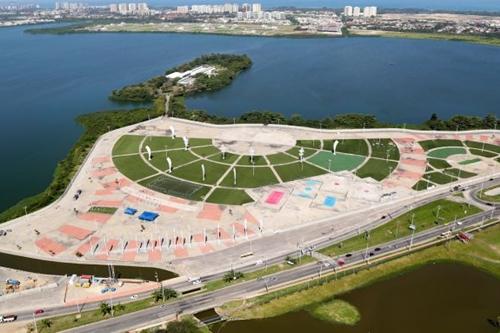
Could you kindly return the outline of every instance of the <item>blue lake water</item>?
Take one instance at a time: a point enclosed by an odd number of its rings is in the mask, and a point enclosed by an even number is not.
[[[372,113],[383,120],[398,122],[419,122],[428,118],[433,111],[445,118],[456,113],[483,115],[497,111],[500,104],[500,48],[449,42],[373,38],[313,39],[265,38],[175,34],[117,34],[31,35],[23,33],[24,28],[0,28],[0,98],[1,102],[0,149],[3,157],[0,166],[0,209],[7,207],[23,197],[43,190],[50,180],[57,161],[63,158],[82,131],[73,120],[79,114],[120,107],[106,99],[111,90],[161,74],[165,69],[208,52],[246,53],[254,60],[254,66],[222,91],[189,100],[188,106],[207,109],[211,112],[232,116],[256,109],[277,111],[286,114],[301,113],[304,117],[318,118],[339,113],[354,112]]]

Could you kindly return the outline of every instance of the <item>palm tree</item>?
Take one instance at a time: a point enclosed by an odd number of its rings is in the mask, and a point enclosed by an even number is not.
[[[103,316],[110,314],[112,309],[111,308],[107,303],[103,302],[100,305],[100,311]]]

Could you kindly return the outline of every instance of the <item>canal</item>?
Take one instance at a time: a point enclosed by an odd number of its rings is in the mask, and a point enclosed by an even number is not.
[[[249,333],[300,332],[329,333],[419,333],[423,332],[486,333],[494,333],[499,330],[491,324],[500,314],[500,281],[493,276],[474,268],[462,265],[439,263],[425,266],[409,272],[352,291],[339,297],[357,307],[362,319],[354,326],[334,324],[316,319],[305,310],[267,319],[229,322],[212,326],[212,331],[220,333]]]
[[[76,263],[68,263],[48,261],[3,253],[0,253],[0,266],[29,272],[52,275],[73,275],[89,274],[101,277],[105,277],[109,276],[108,265],[103,265]],[[166,280],[177,276],[175,273],[165,270],[153,267],[125,266],[119,265],[113,265],[116,278],[138,279],[154,281],[158,278],[159,281]]]

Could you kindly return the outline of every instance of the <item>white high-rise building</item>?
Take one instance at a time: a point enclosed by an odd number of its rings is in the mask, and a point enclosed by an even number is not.
[[[135,3],[129,3],[128,6],[128,13],[133,14],[135,14],[137,11],[137,4]]]
[[[148,15],[150,14],[150,10],[147,3],[138,3],[137,6],[137,13],[141,15]]]
[[[375,17],[373,16],[377,16],[377,7],[375,6],[371,6],[370,9],[370,16]]]
[[[177,6],[176,12],[179,13],[183,14],[187,14],[189,11],[189,7],[187,6]]]
[[[360,12],[360,7],[357,7],[357,6],[353,8],[353,16],[356,17],[360,16],[361,10]]]
[[[366,17],[370,17],[371,15],[371,7],[367,7],[369,6],[365,7],[364,6],[363,12],[363,16]]]
[[[344,9],[344,16],[352,16],[353,14],[353,7],[351,6],[345,6]]]
[[[117,13],[118,11],[118,5],[116,4],[110,4],[109,7],[110,12],[113,13]]]
[[[253,12],[257,13],[262,11],[262,7],[260,3],[253,3],[252,6],[252,12]]]
[[[128,13],[128,4],[126,3],[122,3],[118,4],[118,12],[123,15],[127,15]]]

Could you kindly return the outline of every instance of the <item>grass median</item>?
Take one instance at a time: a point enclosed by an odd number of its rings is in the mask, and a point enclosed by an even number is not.
[[[321,250],[322,253],[330,256],[334,256],[362,249],[366,247],[387,242],[410,235],[412,231],[409,226],[413,223],[416,228],[416,232],[420,232],[440,224],[448,223],[461,218],[479,213],[481,209],[475,206],[448,200],[441,199],[412,210],[392,220],[387,223],[368,232],[361,232],[359,235]]]

